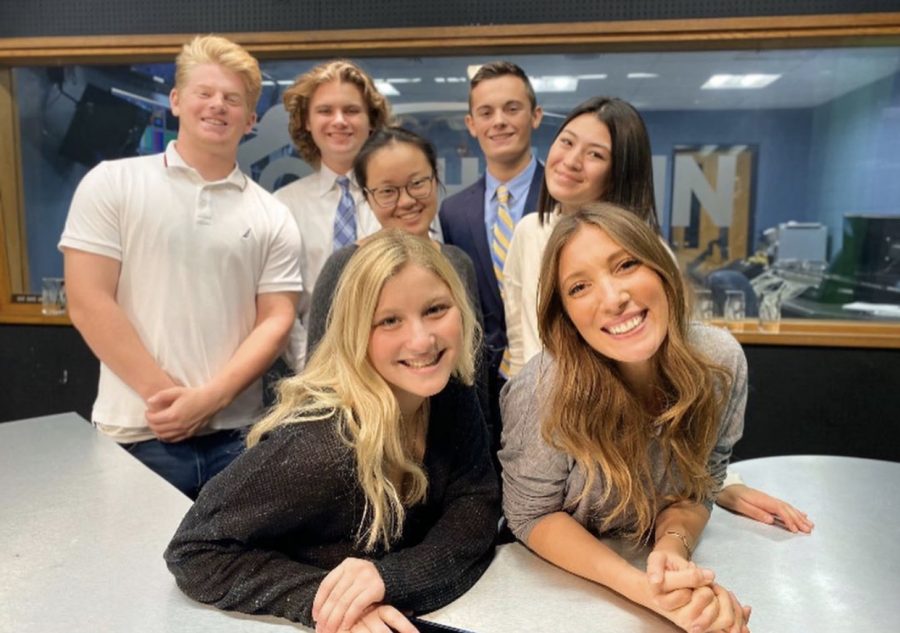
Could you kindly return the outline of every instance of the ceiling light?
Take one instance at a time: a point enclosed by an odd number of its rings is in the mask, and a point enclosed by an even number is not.
[[[607,74],[582,74],[575,77],[579,80],[602,80],[607,78]]]
[[[736,75],[726,74],[717,74],[710,77],[701,87],[701,89],[711,90],[720,89],[757,89],[765,87],[782,76],[779,74],[770,74],[753,73],[749,74]]]
[[[578,85],[578,78],[571,76],[543,76],[539,77],[529,77],[535,92],[544,93],[553,93],[576,92]]]
[[[627,78],[632,79],[647,79],[658,78],[659,75],[655,73],[639,72],[633,72],[627,74]]]
[[[400,92],[390,83],[382,79],[374,79],[374,83],[377,90],[384,96],[400,96]]]
[[[469,80],[471,80],[481,67],[481,64],[477,64],[473,65],[467,65],[467,75]]]

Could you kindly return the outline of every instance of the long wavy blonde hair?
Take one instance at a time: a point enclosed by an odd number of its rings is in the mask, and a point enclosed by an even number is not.
[[[543,344],[557,362],[548,412],[542,419],[542,436],[547,443],[572,456],[587,474],[582,496],[594,485],[599,472],[602,476],[602,501],[612,500],[613,508],[601,521],[601,532],[624,518],[630,526],[622,534],[636,542],[649,538],[658,508],[678,500],[703,501],[711,496],[714,484],[706,463],[716,440],[719,416],[733,376],[698,353],[687,341],[690,307],[682,277],[671,255],[652,228],[630,211],[607,203],[591,203],[559,221],[551,235],[542,260],[538,310],[539,332]],[[564,309],[558,273],[561,251],[584,226],[596,226],[660,277],[669,307],[668,333],[654,357],[661,405],[652,410],[624,382],[616,363],[587,345]],[[664,479],[675,482],[676,494],[661,496],[653,485],[651,447],[657,441],[665,469]]]
[[[325,334],[303,372],[279,383],[277,403],[265,418],[253,427],[247,438],[247,446],[253,446],[267,433],[282,425],[325,419],[335,415],[340,421],[339,434],[355,453],[357,479],[366,497],[366,505],[356,536],[357,544],[369,552],[380,546],[387,550],[401,535],[406,508],[425,498],[428,484],[425,472],[412,453],[413,420],[403,420],[397,400],[388,384],[370,363],[368,349],[373,317],[385,282],[409,265],[417,265],[431,272],[447,285],[462,322],[462,341],[453,375],[466,384],[473,384],[476,346],[480,332],[461,280],[449,262],[430,241],[395,230],[385,230],[367,240],[351,258],[338,283]]]

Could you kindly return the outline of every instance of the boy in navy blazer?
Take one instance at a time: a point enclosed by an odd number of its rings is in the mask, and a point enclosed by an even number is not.
[[[498,188],[502,197],[508,196],[505,208],[513,226],[524,214],[535,212],[544,169],[531,152],[531,134],[540,124],[542,113],[527,75],[519,66],[503,60],[483,65],[470,80],[469,111],[465,120],[469,132],[478,141],[486,160],[486,173],[475,183],[445,200],[439,214],[444,240],[464,250],[475,264],[479,294],[484,314],[485,342],[491,411],[485,413],[496,442],[499,437],[500,422],[498,402],[499,392],[506,379],[500,366],[507,343],[504,312],[497,272],[498,261],[496,254],[494,226],[498,217]]]

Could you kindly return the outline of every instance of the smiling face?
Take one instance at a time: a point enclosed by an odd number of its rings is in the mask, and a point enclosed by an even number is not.
[[[437,275],[417,264],[408,264],[383,284],[375,311],[368,346],[368,358],[375,369],[388,384],[397,398],[402,414],[407,418],[412,416],[425,399],[440,392],[448,383],[462,346],[462,318],[448,287]]]
[[[585,203],[599,201],[603,198],[612,167],[612,142],[609,128],[592,113],[586,113],[576,117],[566,125],[556,138],[548,153],[545,174],[547,188],[551,196],[560,202],[564,211]]]
[[[531,133],[539,126],[542,116],[541,107],[532,108],[524,82],[516,76],[505,75],[480,82],[470,91],[470,113],[464,118],[470,134],[477,139],[490,169],[494,164],[501,165],[506,169],[523,168],[531,158]]]
[[[245,85],[237,73],[216,64],[201,64],[190,70],[184,83],[171,90],[170,99],[173,114],[179,118],[178,147],[189,152],[200,150],[234,153],[243,136],[250,132],[256,120],[256,113],[250,111]]]
[[[362,92],[355,84],[334,80],[317,87],[310,99],[306,128],[310,133],[321,154],[321,161],[335,172],[343,174],[350,170],[353,160],[373,129]]]
[[[413,144],[394,141],[371,154],[366,164],[366,181],[363,185],[366,189],[368,203],[382,227],[388,229],[393,228],[422,237],[428,237],[430,226],[436,214],[438,206],[437,184],[433,180],[427,181],[435,176],[433,169],[428,159],[421,149]],[[397,189],[399,194],[396,204],[382,206],[370,192],[384,188]],[[408,191],[415,193],[419,189],[426,190],[426,180],[431,187],[427,195],[414,197]]]
[[[652,375],[654,357],[667,336],[669,317],[669,306],[662,280],[658,273],[626,251],[604,231],[592,225],[587,224],[580,227],[560,252],[558,271],[559,292],[565,312],[583,339],[597,352],[618,364],[627,380],[649,380]]]

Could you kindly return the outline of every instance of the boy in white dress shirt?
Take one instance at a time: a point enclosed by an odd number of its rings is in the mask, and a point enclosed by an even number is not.
[[[306,334],[304,324],[312,291],[324,263],[334,250],[378,231],[380,227],[352,173],[353,162],[360,149],[373,130],[383,126],[390,121],[389,103],[377,90],[371,78],[355,64],[346,60],[336,60],[319,65],[301,76],[284,93],[284,103],[290,117],[289,130],[293,141],[302,158],[315,168],[315,172],[276,191],[275,197],[289,207],[303,236],[304,252],[301,257],[303,269],[304,289],[298,308],[298,318],[292,333],[286,360],[297,372],[305,365]]]

